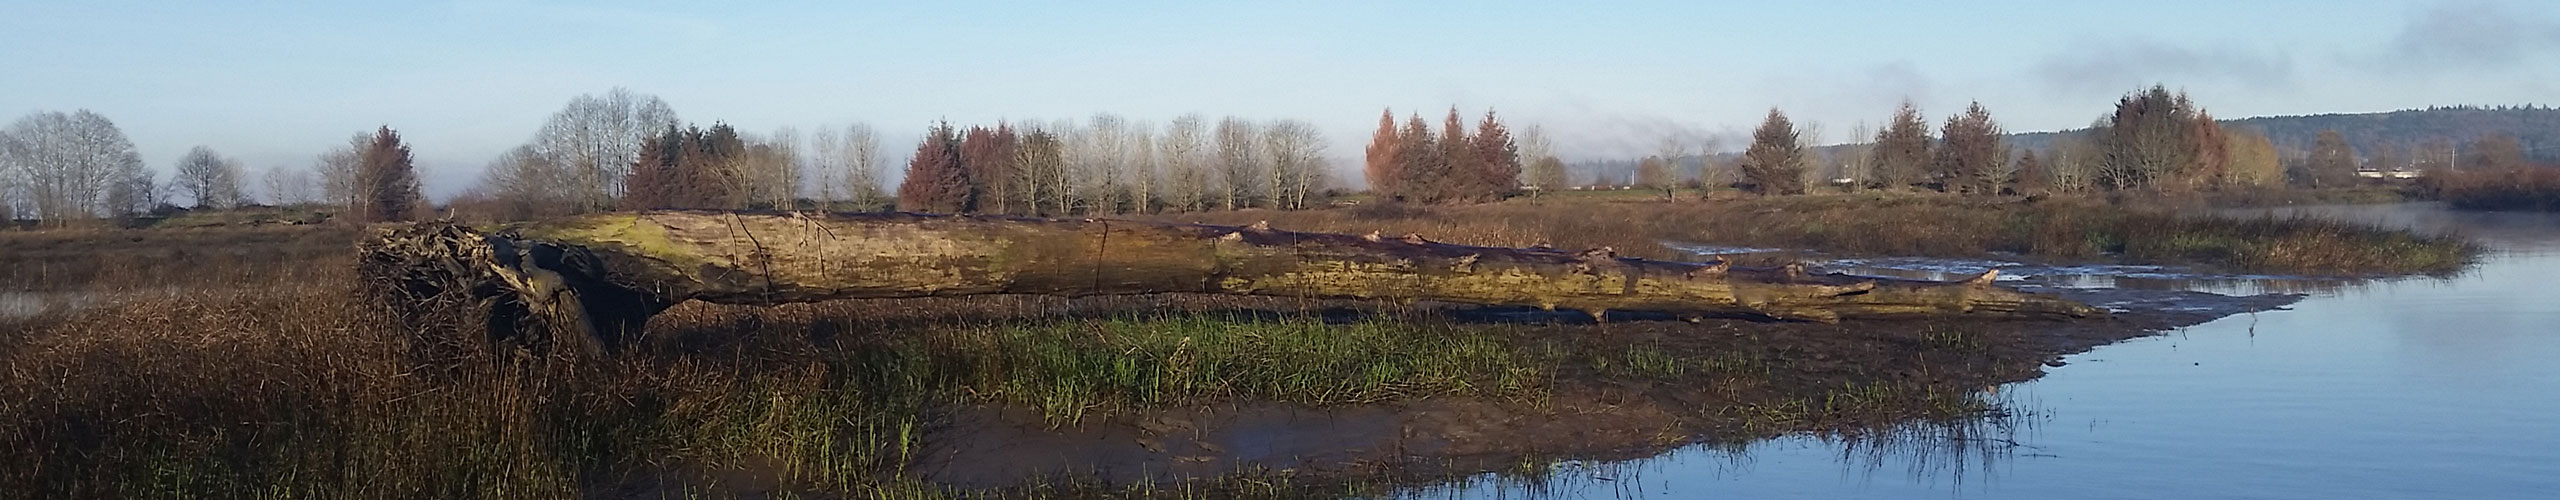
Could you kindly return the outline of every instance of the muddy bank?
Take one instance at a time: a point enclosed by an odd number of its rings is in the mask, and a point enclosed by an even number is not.
[[[1917,419],[1964,419],[2007,410],[1981,402],[1992,386],[2036,378],[2061,357],[2111,343],[2233,315],[2281,308],[2301,298],[2297,295],[2228,296],[2189,291],[2055,289],[2050,291],[2120,311],[2112,319],[2074,322],[2009,321],[1782,323],[1736,320],[1591,322],[1585,317],[1506,309],[1437,309],[1421,314],[1489,330],[1523,344],[1549,342],[1567,352],[1547,395],[1533,402],[1462,396],[1371,404],[1320,406],[1248,400],[1121,412],[1073,425],[1055,425],[1031,410],[993,405],[956,405],[939,410],[913,465],[925,481],[962,489],[1007,488],[1031,482],[1092,481],[1116,485],[1249,473],[1284,473],[1307,477],[1445,477],[1507,469],[1527,459],[1627,460],[1702,442],[1738,442],[1795,432],[1850,432]],[[1360,313],[1332,308],[1338,319]]]

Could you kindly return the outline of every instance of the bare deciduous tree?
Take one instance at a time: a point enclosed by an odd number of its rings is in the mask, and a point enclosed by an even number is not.
[[[192,148],[176,162],[171,184],[176,191],[185,194],[199,210],[221,210],[235,208],[244,198],[241,167],[236,160],[226,158],[206,145]]]
[[[744,189],[740,191],[748,207],[786,210],[795,208],[800,186],[797,129],[785,127],[760,141],[752,141],[736,165]]]
[[[262,176],[263,186],[268,203],[279,206],[286,206],[313,202],[313,183],[309,170],[284,166],[277,166],[266,169]]]
[[[365,197],[359,174],[360,153],[374,141],[372,133],[359,133],[350,137],[346,145],[326,151],[317,157],[315,167],[319,174],[323,200],[348,214],[358,214]]]
[[[1128,149],[1129,155],[1131,197],[1134,204],[1133,210],[1138,213],[1155,213],[1161,205],[1163,185],[1152,125],[1142,122],[1133,127]]]
[[[1849,140],[1858,142],[1843,145],[1837,148],[1834,159],[1837,167],[1830,178],[1822,180],[1826,182],[1835,182],[1844,179],[1848,181],[1844,187],[1853,190],[1874,182],[1875,154],[1874,132],[1871,126],[1864,122],[1859,122],[1850,131]]]
[[[1541,173],[1538,166],[1542,160],[1556,156],[1551,139],[1540,125],[1532,124],[1522,130],[1518,137],[1518,147],[1519,157],[1525,165],[1520,183],[1525,186],[1535,186],[1542,190],[1555,190],[1564,188],[1569,181],[1565,179],[1563,164],[1560,159],[1553,164],[1555,171]]]
[[[671,107],[658,97],[615,88],[600,96],[590,94],[577,96],[551,117],[534,139],[533,146],[545,157],[555,162],[549,167],[561,170],[560,177],[572,180],[577,190],[574,197],[588,210],[609,210],[625,190],[623,183],[645,140],[678,123],[678,117]]]
[[[1064,215],[1073,204],[1063,182],[1067,176],[1062,142],[1054,132],[1034,126],[1025,133],[1016,154],[1015,165],[1019,191],[1027,214]]]
[[[1221,120],[1214,131],[1217,156],[1220,207],[1228,211],[1254,206],[1268,194],[1262,182],[1262,152],[1255,139],[1255,125],[1249,120],[1231,116]]]
[[[7,171],[34,217],[52,224],[101,216],[122,216],[147,208],[147,204],[156,200],[150,184],[150,177],[133,145],[109,119],[85,109],[69,113],[39,111],[16,120],[0,138],[0,171]]]
[[[1161,151],[1159,158],[1167,170],[1166,202],[1171,208],[1181,211],[1198,211],[1203,209],[1211,191],[1211,176],[1203,153],[1207,150],[1204,121],[1198,114],[1186,114],[1169,122],[1164,133],[1164,138],[1159,144]]]
[[[1264,128],[1262,149],[1270,164],[1272,206],[1279,209],[1294,210],[1307,208],[1311,191],[1319,188],[1319,181],[1325,170],[1323,155],[1327,146],[1319,131],[1311,124],[1296,120],[1278,120]]]
[[[854,123],[841,131],[842,141],[840,145],[844,168],[841,179],[848,200],[867,211],[887,205],[887,195],[882,187],[883,165],[877,131],[865,123]]]

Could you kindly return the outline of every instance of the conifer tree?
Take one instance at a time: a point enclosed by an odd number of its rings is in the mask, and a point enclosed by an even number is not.
[[[1436,185],[1432,198],[1440,202],[1469,202],[1477,198],[1474,192],[1478,182],[1472,177],[1485,170],[1473,148],[1473,144],[1461,116],[1453,105],[1445,118],[1438,144],[1440,148],[1443,173]]]
[[[1471,172],[1476,191],[1473,195],[1480,201],[1498,201],[1518,190],[1517,182],[1522,172],[1522,162],[1517,144],[1493,111],[1488,110],[1471,139],[1473,143],[1473,160],[1478,167],[1477,171]]]
[[[1392,199],[1398,196],[1402,179],[1399,145],[1402,138],[1391,109],[1383,110],[1378,126],[1366,150],[1364,174],[1372,192],[1382,199]]]
[[[2042,194],[2049,190],[2051,183],[2051,173],[2031,148],[2021,152],[2016,164],[2016,168],[2010,182],[2015,192],[2024,195]]]
[[[1427,123],[1418,114],[1412,115],[1400,133],[1396,148],[1399,179],[1396,199],[1424,203],[1433,203],[1442,200],[1438,196],[1449,177],[1441,149]]]
[[[931,128],[920,141],[907,167],[906,176],[898,191],[900,210],[937,213],[964,213],[971,209],[972,184],[969,169],[964,162],[957,132],[946,121]]]
[[[1947,119],[1941,132],[1941,143],[1936,150],[1929,179],[1943,191],[1978,195],[1997,194],[2000,182],[2006,178],[2004,168],[2010,156],[2001,137],[2006,133],[1989,116],[1986,108],[1977,101],[1971,104],[1964,113]]]
[[[975,184],[973,188],[977,211],[996,213],[1015,213],[1019,209],[1013,201],[1019,197],[1015,161],[1019,142],[1017,134],[1009,124],[1000,123],[994,129],[978,126],[971,127],[961,142],[961,163],[968,171],[968,178]]]
[[[2197,110],[2190,134],[2192,152],[2186,167],[2177,175],[2188,188],[2195,188],[2229,184],[2229,172],[2232,158],[2228,149],[2229,137],[2219,123],[2209,112]]]
[[[1800,139],[1800,134],[1789,118],[1778,109],[1772,108],[1754,132],[1754,140],[1744,153],[1740,165],[1743,189],[1756,194],[1801,194],[1806,191],[1803,180],[1807,154]]]
[[[362,219],[376,222],[417,220],[422,214],[420,210],[423,199],[410,148],[403,143],[397,132],[383,125],[375,134],[372,141],[359,157],[359,174],[366,197]]]
[[[1875,162],[1873,174],[1875,187],[1886,189],[1902,189],[1922,181],[1933,158],[1929,127],[1917,108],[1906,99],[1875,139],[1874,152]]]

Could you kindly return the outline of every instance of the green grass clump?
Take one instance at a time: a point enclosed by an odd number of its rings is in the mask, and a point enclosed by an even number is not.
[[[1322,404],[1362,403],[1461,394],[1527,398],[1544,385],[1547,375],[1533,357],[1481,332],[1451,327],[1379,321],[1332,325],[1309,319],[1236,322],[1196,317],[1126,318],[962,329],[934,333],[945,340],[910,348],[909,355],[927,356],[951,385],[945,389],[974,395],[983,400],[1038,408],[1056,424],[1076,423],[1092,410],[1226,400],[1258,400]]]

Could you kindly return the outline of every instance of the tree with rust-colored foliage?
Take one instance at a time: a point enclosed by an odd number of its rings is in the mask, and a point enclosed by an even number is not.
[[[906,177],[898,190],[899,206],[901,210],[939,213],[962,213],[972,209],[972,180],[963,156],[959,137],[952,127],[946,122],[935,125],[920,141],[906,169]]]
[[[2230,183],[2232,157],[2228,145],[2231,139],[2229,135],[2215,118],[2208,111],[2198,110],[2196,118],[2192,121],[2191,148],[2193,152],[2187,165],[2179,171],[2178,177],[2189,188],[2226,185]]]
[[[1399,195],[1402,177],[1399,147],[1403,138],[1390,108],[1383,111],[1379,123],[1366,150],[1364,174],[1372,192],[1383,199],[1393,199]]]
[[[1433,193],[1429,197],[1443,203],[1465,203],[1477,200],[1475,193],[1478,182],[1472,177],[1485,170],[1473,147],[1472,140],[1457,108],[1452,106],[1444,120],[1437,143],[1441,150],[1440,156],[1445,172],[1437,182],[1432,184]]]
[[[668,127],[655,136],[643,140],[638,156],[624,182],[626,195],[620,203],[625,210],[682,209],[734,209],[743,206],[744,177],[739,164],[750,148],[734,128],[724,123],[716,123],[711,129]]]
[[[975,197],[977,210],[993,213],[1015,213],[1032,208],[1015,203],[1021,188],[1016,185],[1015,165],[1016,153],[1020,143],[1018,134],[1010,124],[1000,123],[994,128],[972,126],[961,141],[961,163],[968,172],[968,178],[977,183]]]
[[[1478,124],[1477,132],[1469,138],[1472,143],[1472,159],[1477,168],[1468,174],[1472,190],[1467,198],[1482,202],[1498,201],[1518,190],[1518,180],[1522,171],[1522,162],[1517,144],[1493,111],[1489,110]]]

